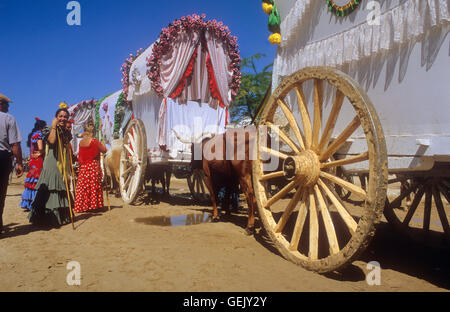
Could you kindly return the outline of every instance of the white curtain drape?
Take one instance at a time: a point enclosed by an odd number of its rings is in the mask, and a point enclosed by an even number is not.
[[[230,69],[230,65],[231,61],[222,41],[217,39],[217,38],[209,33],[209,31],[206,31],[205,34],[207,46],[209,52],[212,65],[216,82],[221,96],[225,106],[228,107],[231,103],[232,98],[231,93],[229,86],[231,82],[233,73]]]
[[[190,32],[189,34],[185,33],[180,34],[180,35],[172,45],[171,52],[162,57],[160,67],[161,85],[164,91],[164,97],[168,97],[176,89],[181,78],[184,74],[194,52],[197,47],[200,37],[197,32]]]
[[[72,117],[74,121],[72,128],[72,135],[73,137],[72,142],[72,146],[75,154],[79,153],[78,152],[78,144],[80,140],[76,137],[79,133],[83,132],[83,125],[89,120],[94,121],[95,115],[95,105],[92,105],[92,107],[90,110],[87,105],[79,104],[78,105],[83,105],[82,109],[79,109]],[[68,109],[70,114],[72,114],[74,110],[77,105],[74,105]]]

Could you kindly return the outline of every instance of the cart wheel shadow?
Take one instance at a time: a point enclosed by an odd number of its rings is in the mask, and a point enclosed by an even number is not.
[[[413,241],[408,237],[401,234],[389,224],[385,222],[381,222],[377,227],[375,235],[367,248],[354,260],[364,262],[364,266],[373,261],[379,262],[382,270],[391,270],[424,280],[438,287],[450,289],[450,247],[446,249],[432,248]],[[365,281],[368,269],[351,263],[336,271],[324,274],[327,278],[333,279],[338,281],[357,282]],[[256,215],[254,236],[256,241],[273,253],[281,257],[282,256],[273,243]],[[230,222],[244,229],[247,224],[247,209],[241,209],[237,212],[227,214],[219,209],[221,213],[221,222]],[[198,211],[211,213],[212,208],[203,208]]]
[[[363,254],[358,258],[364,262],[379,261],[382,271],[387,269],[399,272],[424,280],[440,288],[450,289],[450,245],[445,249],[428,247],[415,241],[399,232],[389,224],[385,222],[381,222],[371,243]]]

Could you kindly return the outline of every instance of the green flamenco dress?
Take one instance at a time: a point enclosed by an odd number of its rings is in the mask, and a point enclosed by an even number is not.
[[[41,226],[45,226],[58,227],[71,222],[65,181],[62,174],[63,167],[68,168],[67,163],[67,151],[66,144],[62,145],[62,156],[57,141],[53,145],[49,143],[46,144],[46,156],[44,160],[43,166],[39,180],[35,188],[37,191],[35,198],[31,205],[31,211],[28,216],[29,221],[33,224]]]

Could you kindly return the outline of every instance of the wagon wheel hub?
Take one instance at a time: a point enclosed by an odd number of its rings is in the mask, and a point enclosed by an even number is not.
[[[299,181],[300,185],[307,187],[312,186],[317,183],[317,181],[320,175],[320,163],[317,154],[310,150],[300,152],[297,156],[290,156],[285,159],[283,163],[283,169],[285,177],[289,180],[295,180]]]

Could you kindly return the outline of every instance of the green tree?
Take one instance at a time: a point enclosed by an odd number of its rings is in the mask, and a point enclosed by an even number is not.
[[[231,107],[230,112],[232,123],[237,123],[245,119],[254,120],[258,107],[262,102],[267,91],[271,84],[272,71],[270,70],[273,65],[273,63],[266,65],[259,73],[256,67],[255,61],[265,57],[265,54],[258,53],[250,57],[244,58],[241,63],[242,72],[241,85],[239,92],[234,101]]]

